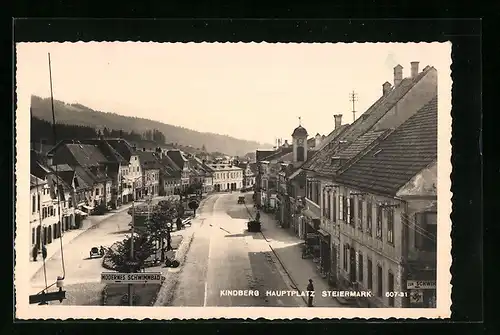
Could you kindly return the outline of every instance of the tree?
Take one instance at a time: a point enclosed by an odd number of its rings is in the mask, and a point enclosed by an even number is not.
[[[196,216],[196,211],[199,207],[199,202],[195,200],[191,200],[188,204],[188,207],[192,210],[194,211],[194,216]]]
[[[134,259],[137,263],[130,265],[131,257],[130,259],[131,236],[116,244],[116,248],[111,248],[108,253],[107,256],[113,264],[115,270],[122,273],[131,272],[138,272],[143,268],[146,261],[154,252],[154,247],[149,238],[145,235],[141,235],[137,236],[134,236]]]
[[[165,258],[164,247],[164,241],[168,236],[168,229],[167,224],[168,222],[172,223],[176,215],[176,211],[175,207],[170,202],[166,201],[162,201],[153,211],[150,216],[149,222],[148,220],[145,225],[146,233],[149,237],[151,241],[157,241],[160,243],[161,257],[161,262],[164,262]]]

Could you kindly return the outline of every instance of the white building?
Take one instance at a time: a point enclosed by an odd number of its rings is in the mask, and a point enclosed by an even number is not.
[[[209,164],[209,167],[213,169],[213,179],[214,191],[218,192],[222,191],[237,190],[241,189],[243,186],[243,169],[237,166],[230,164]]]

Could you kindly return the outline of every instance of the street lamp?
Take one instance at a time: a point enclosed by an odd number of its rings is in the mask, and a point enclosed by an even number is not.
[[[168,252],[169,251],[172,249],[171,244],[171,236],[170,231],[171,233],[172,224],[171,222],[167,222],[167,244],[166,248]]]

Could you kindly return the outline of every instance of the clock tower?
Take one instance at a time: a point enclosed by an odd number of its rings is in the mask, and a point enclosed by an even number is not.
[[[305,128],[301,126],[299,117],[299,126],[294,130],[292,134],[293,148],[293,164],[299,163],[301,164],[307,160],[307,140],[308,134]]]

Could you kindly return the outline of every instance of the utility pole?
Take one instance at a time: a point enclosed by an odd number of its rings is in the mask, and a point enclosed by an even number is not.
[[[132,206],[132,224],[131,231],[130,250],[130,254],[131,262],[135,261],[134,260],[134,243],[135,213],[135,192],[134,192],[134,194]],[[133,306],[133,286],[132,284],[128,284],[128,290],[129,306]],[[132,184],[134,190],[135,191],[135,180],[134,180]],[[132,268],[133,267],[130,267],[130,273]]]
[[[352,103],[353,123],[356,119],[356,113],[355,106],[355,102],[358,101],[357,96],[357,92],[356,94],[354,90],[350,93],[350,100]]]

